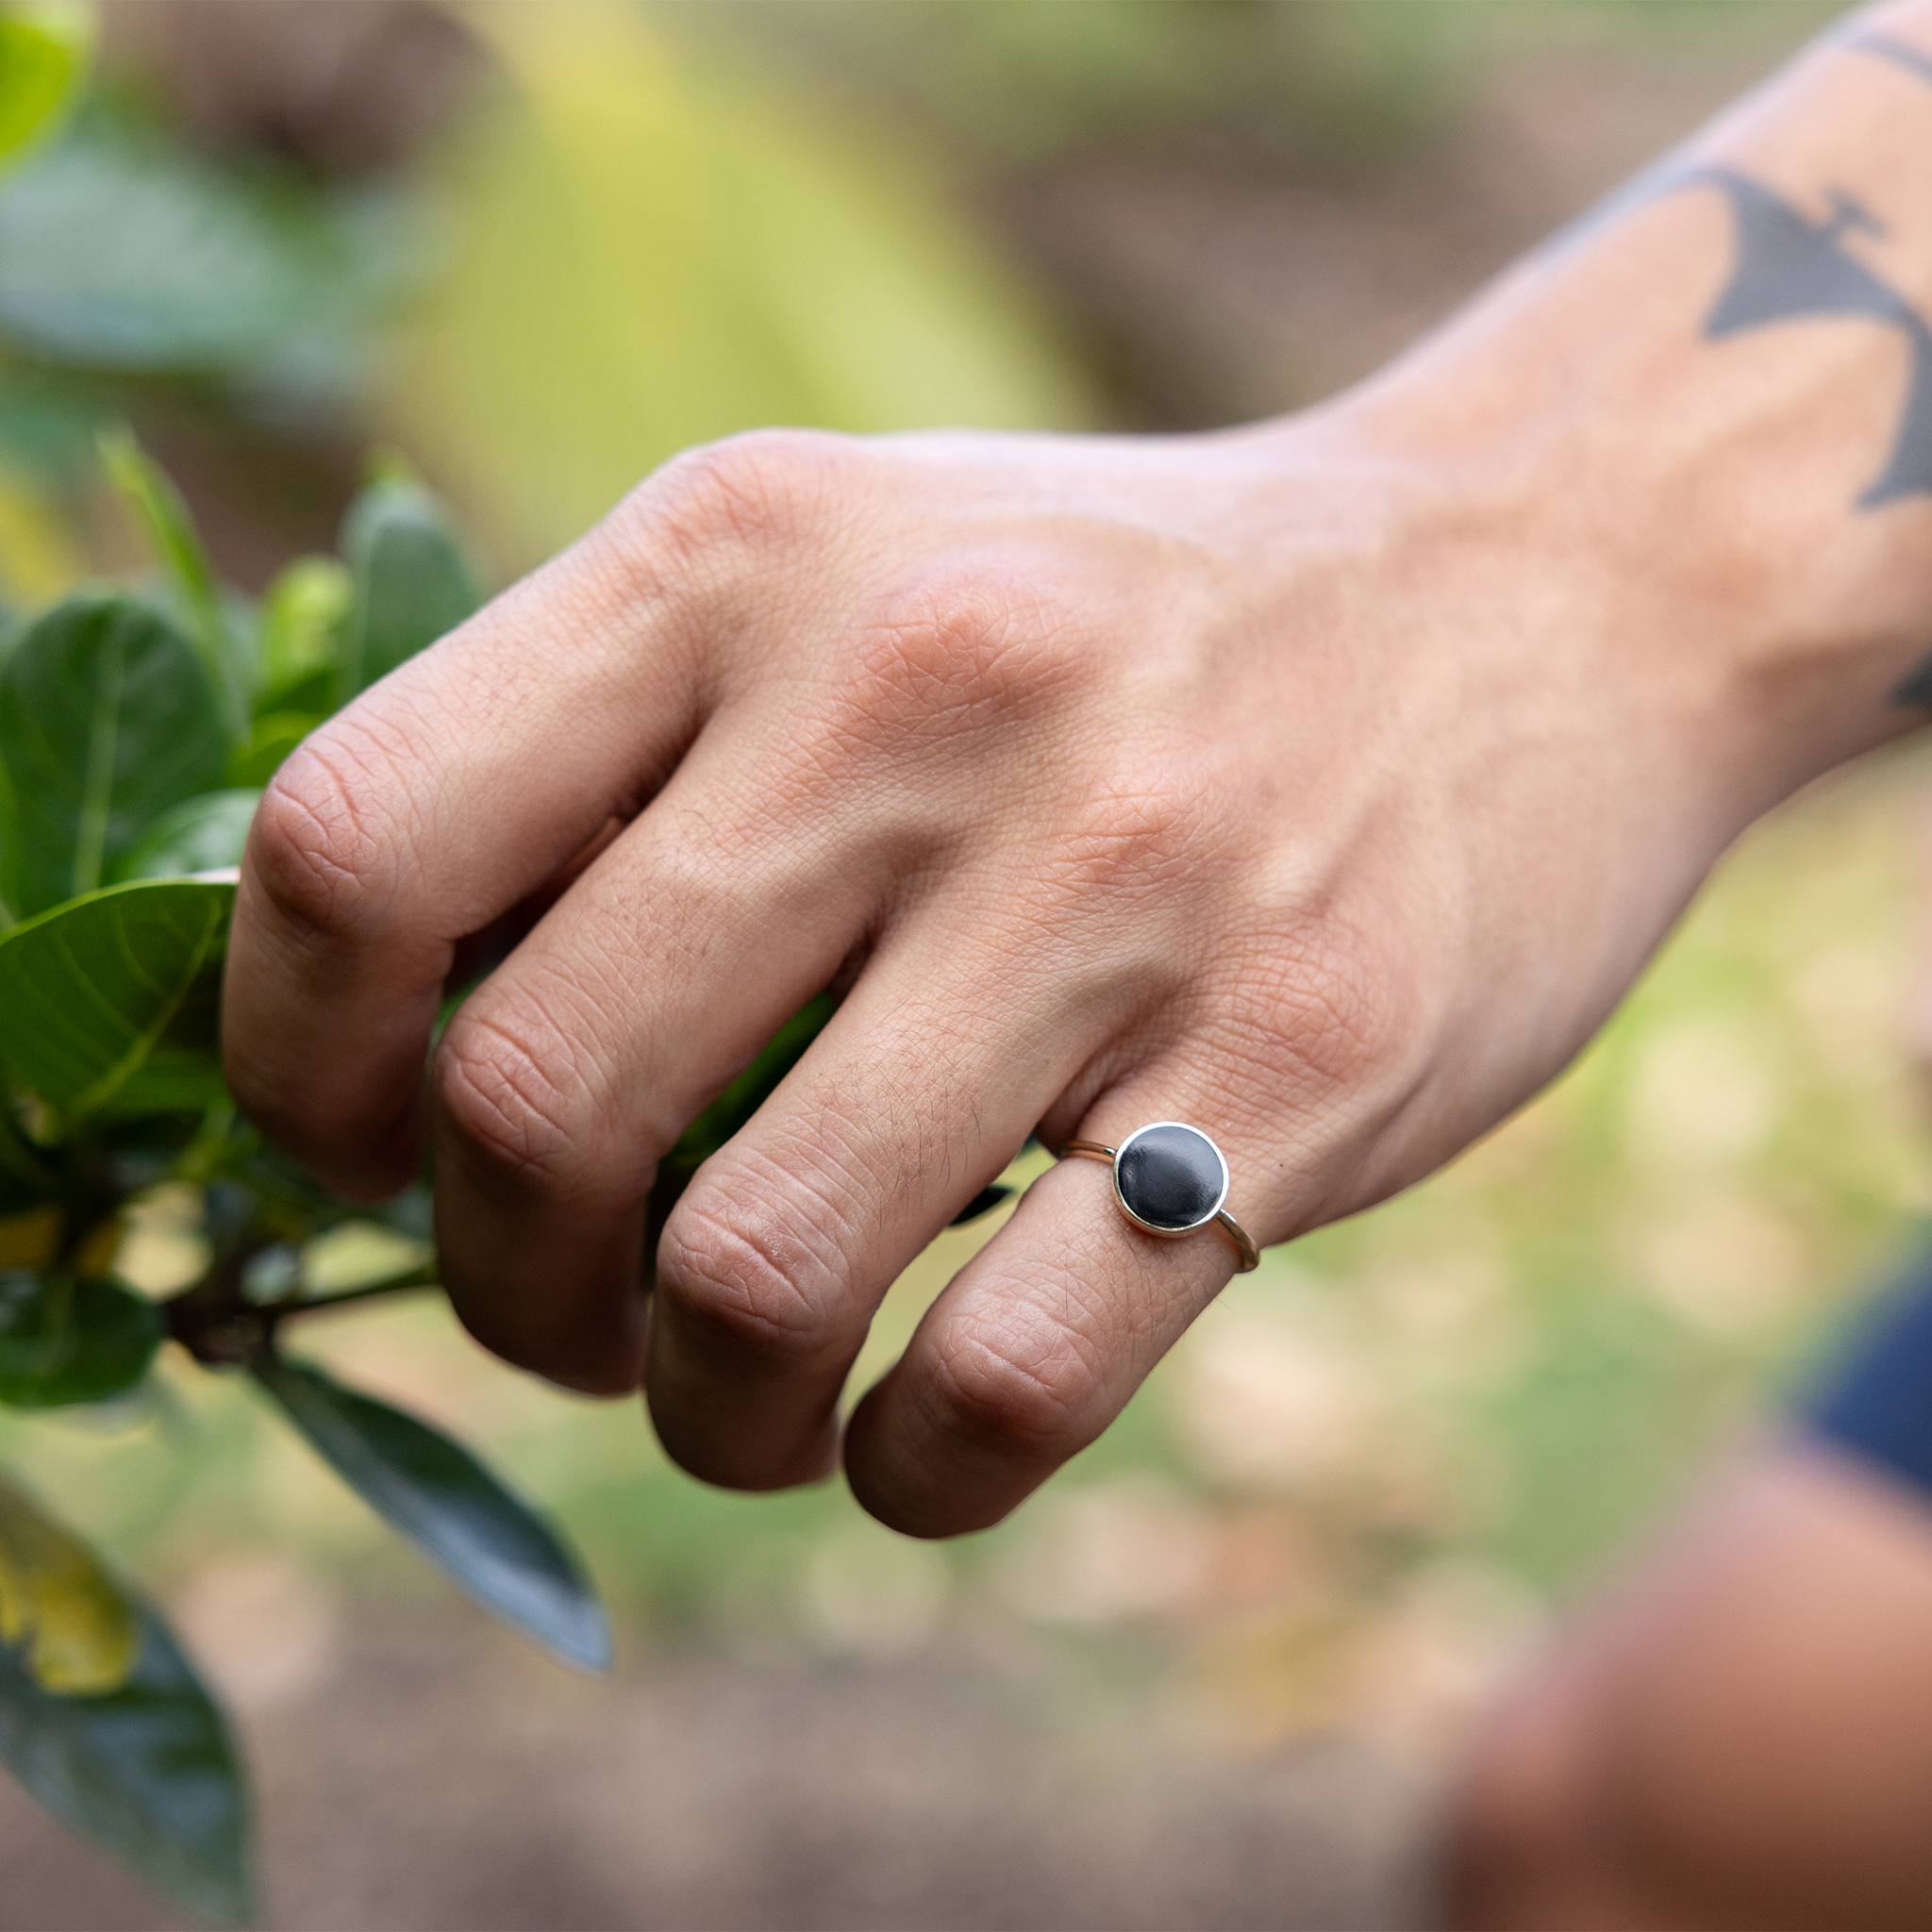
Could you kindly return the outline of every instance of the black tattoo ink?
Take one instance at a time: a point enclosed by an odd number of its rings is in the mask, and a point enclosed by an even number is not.
[[[1849,194],[1832,192],[1829,215],[1815,222],[1750,177],[1724,167],[1707,166],[1690,173],[1679,186],[1715,186],[1728,196],[1737,225],[1737,253],[1731,277],[1707,318],[1703,333],[1707,341],[1788,320],[1820,316],[1864,316],[1902,330],[1911,349],[1911,372],[1905,406],[1888,462],[1856,502],[1858,509],[1871,509],[1899,498],[1932,492],[1932,331],[1906,297],[1851,255],[1840,242],[1846,233],[1883,234],[1883,226]],[[1892,706],[1932,708],[1932,658],[1925,660],[1891,692]]]
[[[1847,35],[1840,43],[1845,50],[1862,53],[1891,62],[1927,83],[1932,83],[1932,57],[1907,42],[1876,30],[1865,30]]]
[[[1731,169],[1709,165],[1683,176],[1680,186],[1712,185],[1725,193],[1731,204],[1737,229],[1737,256],[1731,277],[1705,322],[1704,337],[1711,341],[1779,322],[1824,316],[1865,316],[1902,331],[1911,350],[1911,374],[1907,398],[1889,460],[1857,499],[1857,508],[1872,509],[1901,497],[1932,492],[1932,332],[1907,299],[1840,244],[1846,233],[1883,234],[1882,225],[1850,195],[1833,192],[1829,215],[1815,222],[1760,184]]]
[[[1860,52],[1890,62],[1925,83],[1932,84],[1932,57],[1908,43],[1874,29],[1848,35],[1843,43],[1848,51]],[[1890,701],[1894,707],[1932,708],[1932,658],[1928,658],[1893,691]],[[1915,355],[1915,374],[1921,366]]]
[[[1727,198],[1735,223],[1735,257],[1729,279],[1706,318],[1702,337],[1711,342],[1753,329],[1807,318],[1863,317],[1902,333],[1911,354],[1907,394],[1886,463],[1855,501],[1857,510],[1872,510],[1902,498],[1932,494],[1932,329],[1910,300],[1842,244],[1847,235],[1883,236],[1885,227],[1868,209],[1842,190],[1829,192],[1829,212],[1816,220],[1740,171],[1672,153],[1567,224],[1537,253],[1545,262],[1560,258],[1589,235],[1668,196],[1696,189],[1716,189]],[[1840,37],[1839,47],[1885,61],[1932,86],[1932,55],[1879,31],[1856,31]],[[1932,657],[1892,691],[1893,705],[1932,708]]]

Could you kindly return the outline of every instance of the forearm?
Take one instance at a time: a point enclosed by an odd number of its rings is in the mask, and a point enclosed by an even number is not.
[[[1336,421],[1455,488],[1463,542],[1490,542],[1530,582],[1541,562],[1589,588],[1618,675],[1640,680],[1723,776],[1722,791],[1744,818],[1842,758],[1924,722],[1932,692],[1932,4],[1915,0],[1852,15],[1779,75],[1516,269],[1380,379],[1336,406]]]

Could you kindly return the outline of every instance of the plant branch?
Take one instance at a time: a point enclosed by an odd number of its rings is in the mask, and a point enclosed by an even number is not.
[[[247,1256],[238,1256],[213,1269],[201,1281],[164,1302],[163,1312],[169,1334],[205,1367],[247,1366],[273,1349],[277,1328],[289,1318],[346,1307],[391,1294],[417,1291],[438,1285],[432,1263],[391,1277],[332,1293],[258,1304],[248,1299],[240,1286]]]
[[[289,1300],[272,1305],[264,1310],[276,1320],[336,1308],[391,1294],[434,1288],[440,1284],[433,1261],[393,1277],[334,1292]]]

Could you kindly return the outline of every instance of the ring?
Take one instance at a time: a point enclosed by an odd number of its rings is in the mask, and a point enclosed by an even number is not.
[[[1116,1147],[1083,1140],[1069,1141],[1060,1148],[1059,1158],[1078,1157],[1108,1161],[1112,1166],[1115,1199],[1124,1215],[1137,1227],[1162,1239],[1176,1239],[1210,1224],[1232,1244],[1240,1259],[1237,1273],[1247,1273],[1258,1266],[1259,1253],[1254,1241],[1224,1207],[1231,1181],[1226,1162],[1215,1141],[1198,1128],[1178,1122],[1157,1122],[1137,1129]]]

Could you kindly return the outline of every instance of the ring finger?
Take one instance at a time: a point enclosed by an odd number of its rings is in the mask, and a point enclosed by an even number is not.
[[[1032,1186],[1012,1218],[927,1310],[903,1357],[860,1402],[846,1432],[845,1471],[858,1499],[886,1524],[912,1535],[945,1536],[990,1526],[1105,1429],[1151,1370],[1240,1265],[1235,1246],[1207,1224],[1179,1239],[1162,1239],[1137,1228],[1118,1208],[1107,1174],[1087,1160],[1064,1160]],[[1280,1238],[1296,1216],[1278,1146],[1271,1150],[1257,1109],[1230,1104],[1228,1084],[1170,1054],[1112,1089],[1087,1110],[1075,1137],[1114,1146],[1139,1126],[1165,1119],[1198,1122],[1224,1155],[1232,1182],[1226,1206],[1258,1242]]]

